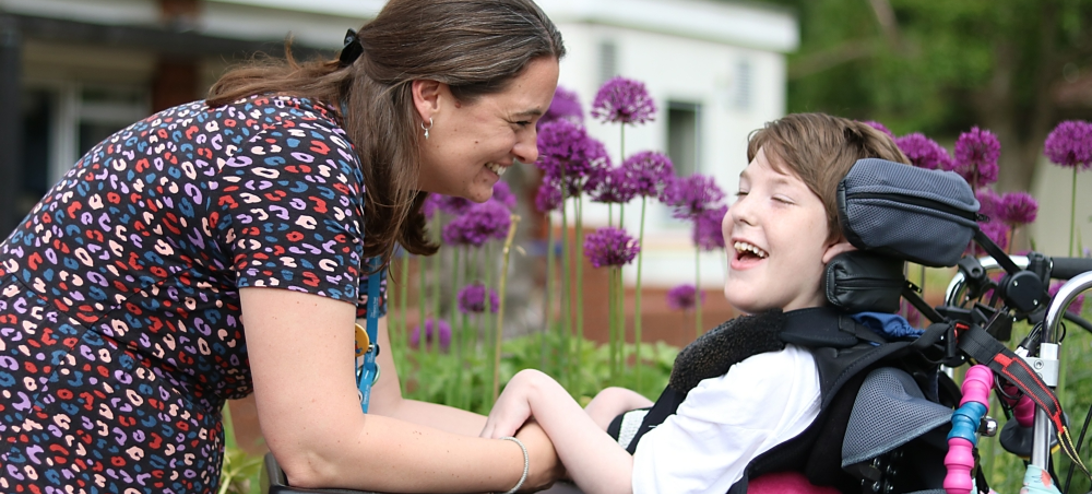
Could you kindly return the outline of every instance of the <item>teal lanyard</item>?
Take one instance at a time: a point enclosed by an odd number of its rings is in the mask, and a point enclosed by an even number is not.
[[[379,367],[376,362],[376,358],[380,350],[377,336],[380,293],[382,258],[377,256],[370,259],[368,263],[369,270],[371,273],[368,277],[368,296],[366,308],[366,325],[365,329],[370,341],[368,349],[360,349],[365,352],[363,356],[356,358],[356,373],[362,411],[367,414],[370,400],[370,389],[379,376]]]

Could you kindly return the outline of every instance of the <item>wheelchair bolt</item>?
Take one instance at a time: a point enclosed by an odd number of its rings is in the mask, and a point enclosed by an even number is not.
[[[980,429],[983,436],[990,437],[995,437],[998,431],[998,424],[996,420],[991,417],[987,416],[982,418],[982,423]]]
[[[883,486],[880,481],[877,481],[873,483],[872,487],[872,491],[877,493],[880,492]]]
[[[1044,365],[1043,361],[1039,360],[1038,360],[1034,362],[1033,367],[1036,369],[1041,369],[1045,366]]]

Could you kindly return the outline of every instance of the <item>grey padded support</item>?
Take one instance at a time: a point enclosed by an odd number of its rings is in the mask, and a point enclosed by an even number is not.
[[[925,399],[914,379],[906,372],[895,368],[883,367],[870,372],[863,382],[854,402],[842,448],[842,467],[848,466],[877,457],[894,449],[925,433],[951,421],[953,410]]]

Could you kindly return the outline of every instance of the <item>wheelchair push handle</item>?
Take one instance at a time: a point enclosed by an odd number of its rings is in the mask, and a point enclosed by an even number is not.
[[[1058,279],[1070,279],[1084,272],[1092,271],[1092,258],[1070,257],[1052,257],[1051,277]]]

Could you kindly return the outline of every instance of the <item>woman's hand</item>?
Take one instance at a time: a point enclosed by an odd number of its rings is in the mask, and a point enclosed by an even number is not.
[[[508,383],[491,410],[480,436],[486,438],[499,438],[513,436],[533,414],[529,400],[537,387],[536,381],[543,378],[549,379],[544,373],[530,369],[526,369],[517,373]]]

